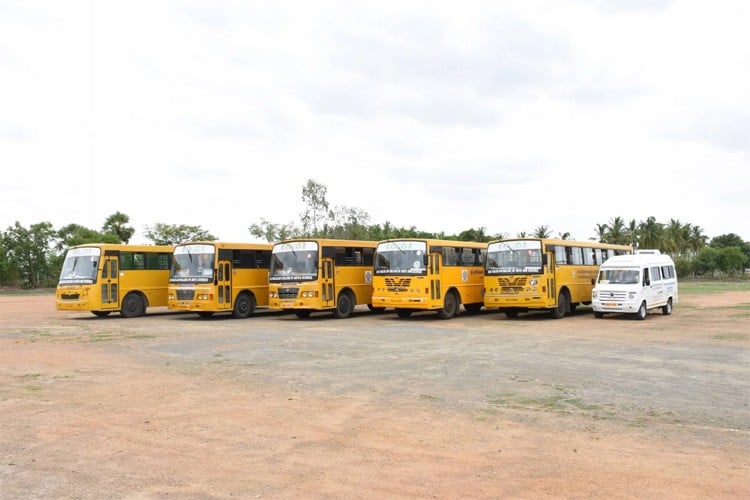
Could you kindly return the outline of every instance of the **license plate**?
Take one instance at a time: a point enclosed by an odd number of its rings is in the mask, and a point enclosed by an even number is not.
[[[606,307],[617,307],[617,303],[611,302],[605,302],[603,305]]]

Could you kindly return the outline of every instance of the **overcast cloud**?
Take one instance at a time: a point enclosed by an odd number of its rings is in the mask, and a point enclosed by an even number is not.
[[[580,240],[594,237],[594,226],[614,218],[667,221],[672,218],[698,225],[711,237],[733,231],[750,240],[750,3],[743,1],[672,1],[260,2],[229,1],[35,2],[5,1],[0,4],[0,131],[0,228],[50,221],[56,229],[73,222],[97,229],[116,210],[129,215],[137,232],[133,242],[144,241],[144,228],[158,223],[198,225],[224,240],[251,241],[247,227],[263,218],[278,223],[298,222],[302,210],[301,189],[309,178],[327,186],[330,204],[356,207],[370,213],[371,221],[451,234],[482,226],[488,234],[530,232],[542,225]]]

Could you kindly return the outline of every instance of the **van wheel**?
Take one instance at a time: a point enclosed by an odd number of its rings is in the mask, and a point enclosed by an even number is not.
[[[455,292],[450,292],[445,295],[444,301],[444,305],[442,309],[438,310],[438,317],[441,319],[449,319],[453,317],[457,314],[460,305],[459,300]]]
[[[336,308],[335,308],[333,313],[335,318],[339,319],[343,319],[349,317],[352,313],[354,309],[355,300],[350,291],[344,291],[339,295]]]
[[[604,317],[604,313],[602,312],[595,311],[594,313],[594,317],[600,319]]]
[[[672,312],[673,305],[672,304],[672,300],[673,299],[669,298],[666,305],[661,307],[663,315],[670,315]]]
[[[646,318],[647,314],[647,308],[646,303],[647,302],[643,301],[640,306],[636,314],[636,319],[640,320],[644,320]]]
[[[232,317],[242,319],[247,318],[254,313],[256,305],[254,297],[250,294],[246,293],[242,293],[237,297],[232,313]]]
[[[566,312],[568,311],[569,303],[570,302],[567,291],[563,291],[559,294],[558,301],[558,306],[551,310],[551,316],[555,319],[559,319],[565,316]]]
[[[134,293],[129,294],[123,299],[120,314],[124,317],[129,318],[141,316],[145,314],[145,306],[143,301],[140,296]]]

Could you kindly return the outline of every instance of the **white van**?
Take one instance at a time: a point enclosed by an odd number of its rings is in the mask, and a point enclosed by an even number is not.
[[[669,315],[678,300],[678,287],[674,263],[670,257],[661,253],[657,250],[640,250],[631,255],[612,256],[602,264],[592,292],[592,307],[596,318],[602,318],[605,313],[634,313],[637,319],[642,320],[646,318],[648,310],[660,307],[664,315]]]

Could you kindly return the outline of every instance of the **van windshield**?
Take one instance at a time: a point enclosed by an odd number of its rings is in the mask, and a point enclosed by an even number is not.
[[[603,284],[639,284],[640,274],[639,270],[627,269],[601,269],[599,276],[598,283]]]

